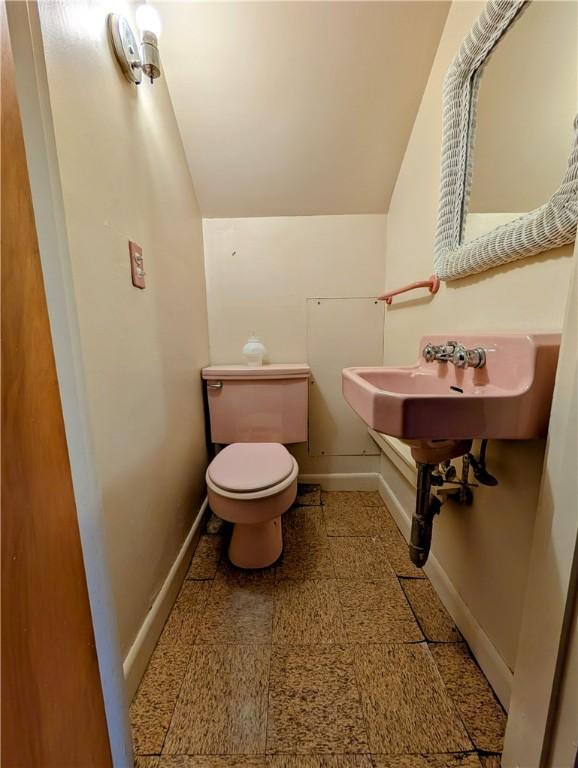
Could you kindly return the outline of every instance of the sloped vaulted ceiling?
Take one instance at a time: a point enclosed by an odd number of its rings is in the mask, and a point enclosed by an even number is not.
[[[209,217],[235,217],[363,213],[386,211],[447,14],[448,2],[163,2],[158,5],[163,24],[161,43],[162,60],[203,216]]]

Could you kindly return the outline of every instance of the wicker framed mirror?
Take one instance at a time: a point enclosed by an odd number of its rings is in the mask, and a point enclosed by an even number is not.
[[[465,236],[472,186],[472,177],[475,170],[473,161],[480,87],[485,67],[496,47],[508,31],[519,22],[530,4],[528,0],[490,0],[461,46],[446,76],[443,95],[443,130],[441,164],[441,188],[434,256],[434,272],[441,279],[447,281],[457,279],[574,242],[578,220],[578,117],[571,124],[576,110],[575,94],[568,126],[570,155],[561,174],[561,183],[538,207],[520,214],[515,214],[507,221],[469,240]],[[548,153],[547,145],[542,152]]]

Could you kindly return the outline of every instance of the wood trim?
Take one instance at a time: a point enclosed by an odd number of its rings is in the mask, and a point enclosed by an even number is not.
[[[4,3],[0,3],[1,51],[1,324],[2,435],[1,439],[2,517],[2,670],[1,763],[6,768],[108,768],[112,763],[72,483],[42,274]]]

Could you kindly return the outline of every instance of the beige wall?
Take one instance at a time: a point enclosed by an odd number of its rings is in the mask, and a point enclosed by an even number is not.
[[[466,510],[446,505],[435,524],[433,550],[456,591],[508,667],[514,668],[544,447],[541,442],[492,442],[489,449],[489,469],[499,478],[500,486],[476,490],[474,506]],[[459,332],[561,329],[571,262],[572,246],[441,286],[436,297],[396,302],[386,313],[384,353],[385,364],[405,364],[415,360],[421,335],[437,332],[459,338]],[[392,198],[388,219],[386,285],[389,289],[431,274],[438,201],[441,133],[441,97],[443,77],[462,40],[484,5],[480,2],[453,3]],[[407,516],[412,512],[409,493],[403,503]],[[384,475],[390,472],[391,464],[384,457]]]
[[[211,363],[244,363],[241,350],[250,332],[255,330],[266,344],[269,362],[309,361],[307,297],[361,297],[378,295],[383,287],[386,237],[386,216],[361,215],[225,219],[204,219],[204,230],[208,301]],[[296,452],[302,473],[365,472],[378,471],[378,456],[341,456],[309,457],[301,445]],[[348,341],[365,331],[360,325],[344,329],[337,326],[329,342],[338,342],[343,334]],[[333,399],[336,407],[349,411],[340,397]],[[351,428],[366,432],[358,419]],[[340,389],[339,380],[334,387]]]
[[[103,502],[106,544],[123,655],[128,650],[181,547],[204,496],[205,442],[199,368],[209,360],[201,220],[165,81],[136,88],[125,81],[110,51],[105,16],[116,9],[132,18],[132,10],[119,2],[41,3],[41,17],[75,291],[78,309],[81,345],[98,478]],[[143,292],[131,286],[127,242],[131,238],[143,246],[147,286]]]
[[[215,218],[366,213],[380,213],[386,210],[449,6],[447,0],[431,2],[172,2],[165,0],[157,5],[163,21],[162,53],[172,96],[203,215]]]

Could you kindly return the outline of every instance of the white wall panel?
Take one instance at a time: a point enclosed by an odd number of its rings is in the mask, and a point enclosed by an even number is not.
[[[308,298],[307,303],[307,336],[308,358],[313,374],[313,381],[310,388],[309,423],[309,456],[370,455],[380,454],[378,448],[367,432],[367,427],[342,397],[341,372],[344,367],[380,365],[382,360],[383,340],[384,304],[374,298]]]

